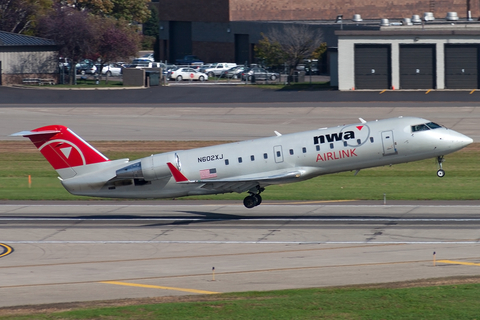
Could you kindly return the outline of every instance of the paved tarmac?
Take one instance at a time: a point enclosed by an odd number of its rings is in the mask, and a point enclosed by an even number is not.
[[[421,279],[425,278],[479,274],[478,235],[480,206],[479,202],[419,203],[304,203],[265,203],[251,211],[236,203],[172,201],[144,202],[87,202],[77,203],[20,203],[4,202],[0,204],[0,260],[0,306],[140,297],[325,286]],[[67,125],[86,140],[240,140],[274,135],[273,130],[285,133],[358,122],[358,116],[368,120],[400,116],[421,116],[473,137],[480,140],[478,93],[459,92],[427,94],[423,92],[387,92],[388,96],[377,92],[270,92],[253,88],[157,88],[118,91],[114,94],[101,91],[74,91],[0,88],[0,139],[23,141],[8,134],[55,123]],[[433,267],[433,251],[437,262]]]
[[[34,304],[161,296],[191,295],[243,291],[316,287],[389,282],[451,276],[480,275],[479,234],[479,202],[465,202],[461,205],[425,202],[386,204],[366,202],[342,203],[291,203],[267,202],[251,210],[245,209],[241,204],[229,202],[192,202],[179,200],[150,202],[108,202],[44,204],[23,202],[3,203],[0,207],[0,243],[14,251],[0,259],[0,307]]]

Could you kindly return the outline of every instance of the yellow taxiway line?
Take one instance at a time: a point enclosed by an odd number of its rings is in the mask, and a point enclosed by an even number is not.
[[[0,247],[3,247],[5,250],[5,252],[1,254],[0,253],[0,258],[8,255],[13,252],[13,248],[10,247],[10,246],[0,243]]]
[[[123,282],[115,281],[103,281],[99,283],[110,284],[128,286],[137,287],[168,290],[179,291],[192,293],[207,294],[218,294],[221,292],[216,292],[201,290],[184,288],[168,287],[164,286],[148,285],[132,283]]]
[[[480,266],[480,263],[465,262],[461,261],[443,260],[437,260],[437,263],[457,264],[462,265],[479,266]]]

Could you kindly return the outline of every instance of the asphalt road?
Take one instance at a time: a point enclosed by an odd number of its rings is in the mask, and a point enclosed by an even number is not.
[[[480,275],[480,257],[478,253],[480,219],[478,202],[455,204],[420,202],[389,205],[362,203],[266,203],[249,211],[240,204],[221,202],[158,201],[154,202],[93,202],[78,204],[49,204],[20,202],[0,205],[0,243],[15,251],[0,258],[0,307],[34,304],[164,296],[210,294],[227,292],[333,286],[413,280],[442,277]]]
[[[435,103],[439,106],[449,106],[452,101],[472,106],[480,101],[480,91],[431,91],[427,94],[427,90],[409,91],[388,91],[380,93],[382,91],[360,91],[342,92],[334,90],[310,91],[301,91],[262,89],[255,86],[221,85],[213,83],[200,84],[161,86],[136,89],[98,90],[79,89],[81,90],[57,89],[50,87],[0,87],[0,106],[48,104],[52,106],[59,106],[67,104],[105,104],[105,106],[136,104],[168,104],[193,103],[204,106],[200,104],[257,103],[290,102],[316,102],[320,103],[339,102],[361,103],[368,102],[412,102],[412,108],[423,102]]]

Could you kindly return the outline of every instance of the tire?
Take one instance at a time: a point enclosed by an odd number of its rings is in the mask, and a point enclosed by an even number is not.
[[[80,73],[81,75],[85,75],[86,73],[86,71],[85,70],[81,70]]]
[[[179,74],[176,78],[177,81],[182,81],[183,79],[184,78],[180,75]]]
[[[445,171],[441,169],[437,171],[437,176],[441,178],[445,176]]]
[[[252,75],[249,75],[247,79],[249,80],[247,81],[252,81],[253,77]]]
[[[243,203],[245,207],[250,209],[256,206],[256,201],[255,197],[251,196],[247,196],[246,198],[245,196]]]
[[[235,73],[232,77],[232,79],[238,79],[238,75],[236,74]]]
[[[206,80],[205,79],[204,76],[200,76],[198,80],[202,82]]]
[[[208,74],[208,78],[209,77],[213,78],[215,75],[213,72],[209,72]]]
[[[270,80],[275,81],[277,78],[277,76],[275,75],[271,75],[270,78]]]

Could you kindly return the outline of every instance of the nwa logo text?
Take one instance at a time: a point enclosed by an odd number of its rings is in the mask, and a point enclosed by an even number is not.
[[[346,140],[355,139],[355,133],[352,131],[344,131],[346,132],[341,132],[337,133],[327,134],[313,137],[314,141],[314,144],[322,144],[327,142],[329,143],[337,141],[341,141]]]

